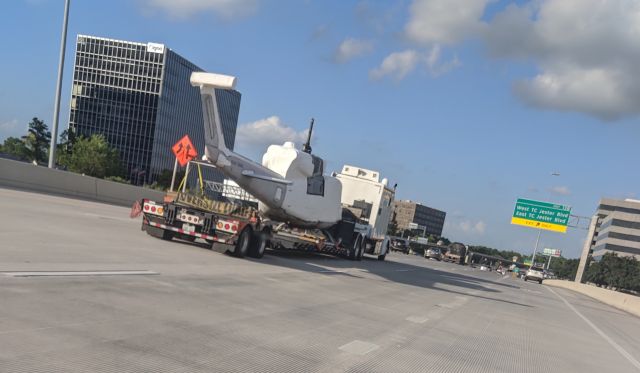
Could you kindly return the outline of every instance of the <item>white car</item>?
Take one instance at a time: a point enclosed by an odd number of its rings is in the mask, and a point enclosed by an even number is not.
[[[530,280],[534,280],[538,282],[540,284],[542,284],[544,277],[543,269],[542,268],[532,267],[526,273],[524,279],[526,281]]]

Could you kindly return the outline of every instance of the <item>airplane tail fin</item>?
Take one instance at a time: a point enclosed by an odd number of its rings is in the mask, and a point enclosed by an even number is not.
[[[212,163],[217,164],[226,160],[226,156],[229,152],[225,144],[224,135],[222,128],[216,95],[216,89],[235,89],[236,81],[236,77],[211,73],[199,72],[192,72],[190,80],[191,85],[200,89],[202,103],[205,134],[205,156]],[[219,157],[222,152],[223,157]]]

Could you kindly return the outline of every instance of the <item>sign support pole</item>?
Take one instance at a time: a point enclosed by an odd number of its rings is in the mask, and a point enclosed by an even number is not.
[[[535,258],[538,247],[540,237],[542,229],[538,229],[538,232],[536,242],[534,248],[533,255],[531,260],[531,264],[530,268],[534,266],[535,262]]]
[[[547,265],[547,270],[551,269],[550,268],[550,264],[552,256],[553,255],[549,255],[549,257]]]
[[[173,192],[174,187],[176,175],[177,171],[178,161],[177,156],[174,165],[174,167],[171,181],[170,190],[168,191]]]
[[[182,190],[183,194],[186,190],[186,186],[188,178],[190,166],[190,162],[188,162],[186,166],[185,174],[185,178]]]

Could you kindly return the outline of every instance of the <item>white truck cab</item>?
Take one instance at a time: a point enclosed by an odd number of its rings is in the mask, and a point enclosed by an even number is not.
[[[343,208],[347,208],[360,219],[355,228],[366,238],[366,246],[365,253],[377,255],[382,261],[389,251],[389,238],[386,233],[392,214],[392,203],[395,197],[395,188],[388,187],[388,179],[380,179],[379,172],[350,165],[344,165],[341,173],[337,174],[336,177],[342,185],[341,201]]]

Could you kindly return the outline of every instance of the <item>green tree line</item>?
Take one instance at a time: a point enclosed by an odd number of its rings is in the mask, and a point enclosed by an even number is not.
[[[620,291],[627,291],[640,292],[640,262],[633,257],[629,256],[621,257],[614,253],[606,253],[600,261],[590,263],[584,276],[584,281],[593,283],[600,287],[605,287]]]
[[[64,130],[61,135],[56,150],[56,164],[60,167],[70,171],[100,178],[119,178],[123,177],[123,172],[118,151],[109,145],[103,135],[93,135],[89,137],[78,136],[71,130]],[[4,153],[23,161],[27,161],[39,164],[44,164],[48,162],[51,133],[45,123],[37,118],[33,118],[29,124],[27,134],[21,137],[8,137],[0,147],[0,153]]]

